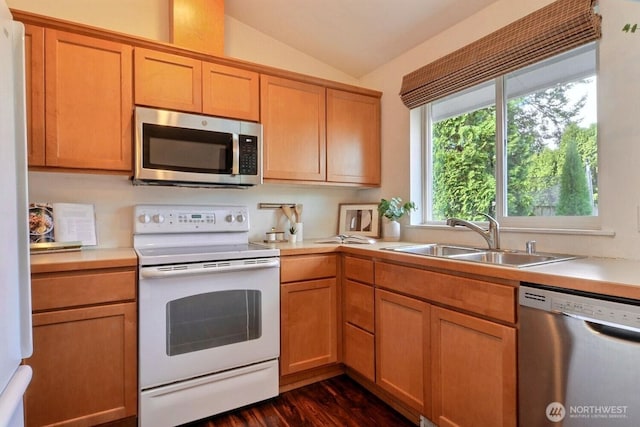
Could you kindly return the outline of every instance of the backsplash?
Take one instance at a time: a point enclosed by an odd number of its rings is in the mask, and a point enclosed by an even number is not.
[[[359,190],[348,188],[339,188],[266,184],[243,190],[170,187],[154,186],[134,186],[127,176],[64,173],[29,172],[29,202],[40,202],[88,203],[95,206],[98,248],[132,247],[133,206],[139,204],[242,204],[249,208],[251,227],[249,238],[253,241],[261,241],[272,227],[284,230],[288,228],[288,221],[280,209],[258,209],[258,203],[301,203],[304,207],[304,239],[323,238],[337,233],[338,207],[340,203],[369,202],[377,198],[373,190]]]

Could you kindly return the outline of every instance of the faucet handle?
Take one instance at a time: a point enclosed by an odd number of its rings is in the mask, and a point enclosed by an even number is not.
[[[526,242],[525,246],[527,254],[535,254],[536,252],[536,242],[535,240],[531,240]]]

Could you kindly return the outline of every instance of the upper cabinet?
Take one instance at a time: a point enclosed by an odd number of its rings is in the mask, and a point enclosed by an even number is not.
[[[259,73],[253,72],[203,61],[202,105],[203,113],[219,116],[231,117],[243,120],[254,121],[259,121]]]
[[[325,87],[266,75],[261,75],[261,104],[263,131],[263,173],[265,179],[274,179],[312,181],[326,181],[326,130]]]
[[[341,182],[374,185],[380,185],[381,173],[380,116],[380,98],[331,89],[327,89],[327,182]]]
[[[60,167],[130,171],[132,166],[131,144],[132,80],[132,46],[60,31],[46,29],[45,35],[45,65],[46,165]]]
[[[380,185],[380,97],[354,93],[300,81],[261,74],[261,109],[264,137],[264,179],[278,181],[308,181],[335,184],[348,184],[374,186]]]
[[[251,121],[259,121],[259,74],[254,72],[186,57],[143,48],[135,48],[135,104],[234,118]]]
[[[135,67],[135,103],[139,105],[155,106],[161,108],[197,112],[202,112],[202,68],[201,61],[181,56],[169,54],[141,48],[136,48],[134,61]]]
[[[29,165],[36,166],[90,170],[131,171],[132,159],[131,138],[132,84],[132,47],[119,43],[51,29],[45,29],[28,25],[26,39],[27,117]]]

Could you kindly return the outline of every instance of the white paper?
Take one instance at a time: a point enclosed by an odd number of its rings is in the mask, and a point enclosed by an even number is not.
[[[83,246],[93,246],[97,245],[95,218],[94,206],[90,204],[60,203],[52,203],[54,215],[54,233],[56,242],[62,242],[81,241]]]

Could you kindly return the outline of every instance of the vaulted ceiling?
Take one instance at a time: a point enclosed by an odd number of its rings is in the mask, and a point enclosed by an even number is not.
[[[225,14],[267,35],[330,65],[354,77],[359,78],[442,31],[484,8],[497,0],[225,0]]]

